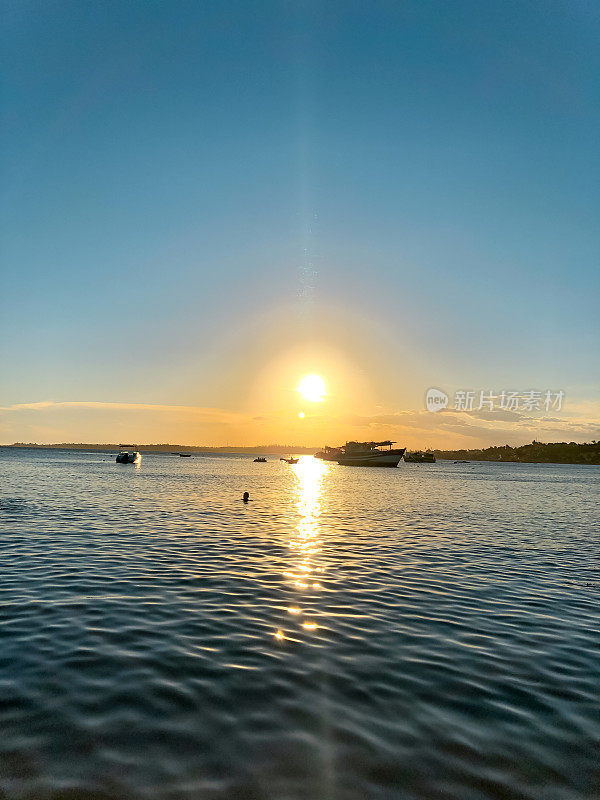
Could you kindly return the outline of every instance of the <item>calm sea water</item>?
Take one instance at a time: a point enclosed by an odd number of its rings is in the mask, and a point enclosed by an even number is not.
[[[600,591],[598,531],[600,470],[593,467],[444,462],[385,470],[338,467],[306,457],[294,468],[274,459],[255,465],[249,457],[144,455],[141,467],[117,465],[108,454],[21,450],[0,452],[0,795],[7,798],[314,799],[534,798],[552,800],[598,797],[600,789]],[[239,500],[246,489],[253,499],[247,506]]]

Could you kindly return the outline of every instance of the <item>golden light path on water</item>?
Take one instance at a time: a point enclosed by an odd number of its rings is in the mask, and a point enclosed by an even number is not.
[[[322,509],[324,478],[329,468],[327,464],[311,456],[301,456],[297,464],[292,467],[296,483],[296,507],[299,519],[289,544],[293,557],[293,567],[284,573],[285,582],[300,594],[307,592],[317,592],[322,588],[321,583],[323,565],[319,558],[322,548],[322,541],[320,537],[319,519]],[[318,631],[318,623],[311,617],[304,618],[304,610],[299,601],[288,606],[287,613],[302,620],[299,624],[306,631]],[[280,628],[275,634],[276,638],[281,640],[288,637]]]

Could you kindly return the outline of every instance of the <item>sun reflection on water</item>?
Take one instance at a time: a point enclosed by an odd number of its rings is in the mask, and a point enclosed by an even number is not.
[[[299,519],[288,547],[293,555],[293,566],[282,574],[292,590],[297,592],[318,591],[321,587],[320,579],[323,571],[323,566],[320,557],[322,550],[322,541],[320,537],[319,519],[322,509],[324,478],[330,466],[311,456],[301,456],[297,465],[292,467],[296,483],[296,508]],[[304,612],[299,597],[294,604],[287,607],[287,614],[300,618]],[[316,631],[319,627],[313,619],[304,619],[298,623],[305,631]]]

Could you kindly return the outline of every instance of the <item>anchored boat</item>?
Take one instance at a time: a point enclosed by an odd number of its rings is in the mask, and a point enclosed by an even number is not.
[[[432,452],[412,451],[414,452],[406,452],[404,455],[404,461],[408,463],[436,463],[436,458]]]
[[[339,465],[354,466],[396,467],[404,454],[406,448],[392,449],[393,442],[388,440],[380,442],[346,442],[342,452],[336,459]],[[380,447],[388,447],[388,450],[381,450]]]
[[[343,448],[337,447],[333,447],[325,446],[322,450],[315,453],[315,458],[328,461],[337,461],[339,456],[343,454]]]
[[[136,451],[121,451],[116,457],[116,462],[123,464],[137,464],[141,462],[141,456],[140,452]]]

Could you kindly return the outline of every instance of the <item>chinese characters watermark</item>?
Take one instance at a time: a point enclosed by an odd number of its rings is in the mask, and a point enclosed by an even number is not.
[[[450,403],[450,398],[448,394],[436,388],[430,388],[426,394],[426,406],[429,412],[437,412],[445,409],[470,412],[483,410],[492,412],[496,411],[529,412],[542,411],[547,413],[551,411],[561,411],[566,392],[561,390],[557,391],[549,390],[506,391],[494,392],[490,390],[459,390],[455,392],[452,407]]]

